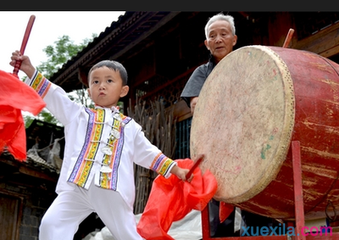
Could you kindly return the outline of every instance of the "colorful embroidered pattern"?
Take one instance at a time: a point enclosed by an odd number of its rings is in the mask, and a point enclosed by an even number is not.
[[[164,176],[166,175],[173,164],[175,164],[175,162],[171,159],[167,157],[162,153],[159,153],[153,161],[151,166],[150,168],[160,174]]]
[[[89,115],[89,119],[88,128],[86,132],[86,138],[83,147],[68,181],[76,184],[81,187],[85,187],[90,175],[90,172],[95,162],[95,158],[99,149],[100,140],[103,132],[105,119],[105,110],[99,108],[95,110],[86,109],[86,111]],[[101,172],[99,178],[100,180],[99,184],[102,188],[115,190],[117,189],[118,169],[122,152],[124,140],[123,130],[125,125],[132,119],[121,114],[120,113],[121,120],[114,118],[113,121],[113,125],[110,131],[117,130],[119,133],[119,138],[115,137],[110,137],[105,146],[109,148],[108,154],[104,154],[101,164],[105,167],[105,171]],[[110,168],[109,172],[107,172],[107,168]]]
[[[109,146],[110,149],[112,153],[111,155],[106,155],[104,156],[103,165],[105,165],[109,166],[109,168],[113,170],[113,167],[115,160],[117,148],[118,139],[114,137],[111,136],[108,141],[107,146]],[[101,187],[106,189],[110,189],[110,185],[112,182],[112,172],[106,173],[102,173],[101,171],[100,176],[100,183],[99,183]],[[113,123],[112,130],[114,130],[115,129],[120,131],[120,126],[121,126],[120,122],[115,119],[113,119]]]
[[[88,108],[87,112],[89,115],[89,122],[84,145],[80,154],[70,177],[68,181],[72,182],[80,186],[80,187],[84,187],[89,177],[90,171],[94,163],[95,157],[98,151],[99,141],[101,137],[103,129],[103,124],[105,117],[105,109],[98,109],[92,113]]]
[[[42,98],[44,98],[48,91],[51,86],[51,82],[44,77],[41,73],[37,73],[39,74],[36,74],[30,85]]]
[[[120,113],[120,117],[123,121],[120,121],[114,117],[113,124],[111,131],[118,131],[120,134],[119,138],[117,138],[111,135],[107,144],[107,145],[111,147],[112,154],[111,156],[107,156],[107,154],[104,158],[103,165],[108,165],[109,163],[109,168],[113,170],[109,173],[100,173],[100,185],[102,188],[116,190],[117,188],[118,172],[118,168],[120,163],[122,152],[124,141],[124,126],[132,119],[128,117],[127,117]]]

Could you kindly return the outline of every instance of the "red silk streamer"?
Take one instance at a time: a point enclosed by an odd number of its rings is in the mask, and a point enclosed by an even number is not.
[[[46,105],[39,95],[30,87],[20,80],[15,75],[0,70],[0,81],[1,85],[0,92],[0,153],[2,153],[6,147],[16,160],[22,161],[26,161],[26,134],[21,110],[30,112],[36,116]]]
[[[177,221],[182,219],[193,209],[201,211],[205,208],[214,195],[217,189],[217,182],[213,174],[207,170],[202,175],[200,168],[197,167],[193,172],[194,177],[190,183],[179,179],[174,175],[172,175],[167,179],[160,175],[155,178],[148,200],[137,227],[139,234],[144,238],[148,240],[175,240],[167,233],[173,221]],[[178,159],[176,161],[181,168],[191,169],[194,163],[191,159]]]

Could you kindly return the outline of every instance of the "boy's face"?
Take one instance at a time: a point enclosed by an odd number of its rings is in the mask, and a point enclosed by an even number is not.
[[[109,108],[113,106],[117,106],[117,104],[120,98],[126,96],[128,92],[129,88],[127,85],[125,86],[122,85],[122,80],[119,72],[104,66],[93,70],[89,77],[89,87],[88,91],[89,95],[95,104],[100,106]]]

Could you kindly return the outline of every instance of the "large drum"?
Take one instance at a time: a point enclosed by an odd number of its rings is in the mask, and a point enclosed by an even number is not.
[[[192,160],[200,154],[206,155],[200,167],[204,172],[207,168],[217,177],[218,189],[214,198],[234,205],[251,212],[268,217],[283,219],[291,219],[295,218],[291,141],[295,140],[300,141],[303,192],[305,219],[326,217],[328,211],[331,216],[334,207],[339,208],[339,185],[338,181],[339,161],[339,65],[326,58],[310,52],[286,48],[254,45],[240,48],[232,52],[219,62],[206,81],[201,91],[192,122],[190,147]]]

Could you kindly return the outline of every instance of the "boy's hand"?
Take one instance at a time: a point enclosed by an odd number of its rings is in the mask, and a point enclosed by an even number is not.
[[[21,70],[30,78],[32,78],[33,74],[34,74],[35,70],[34,66],[32,65],[28,56],[22,55],[21,55],[20,51],[16,50],[16,51],[12,53],[11,60],[9,64],[14,67],[15,67],[16,61],[21,61],[21,63],[20,70]]]
[[[193,178],[193,174],[187,179],[186,180],[186,176],[189,171],[189,169],[185,169],[178,167],[180,166],[175,165],[171,170],[171,173],[175,175],[180,179],[184,181],[191,182],[191,181]]]

